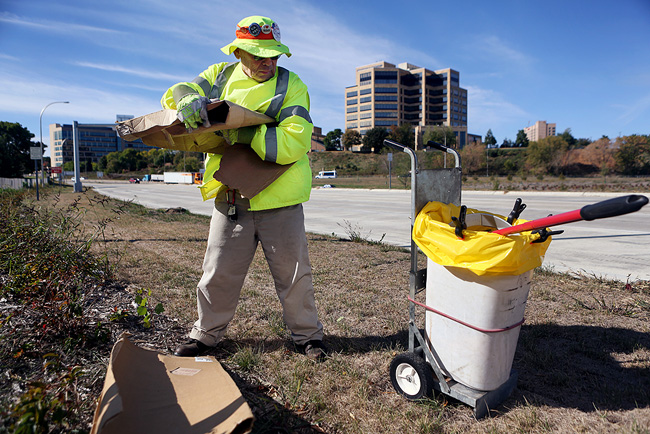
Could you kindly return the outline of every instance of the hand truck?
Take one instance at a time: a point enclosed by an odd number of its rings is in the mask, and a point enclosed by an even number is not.
[[[512,370],[509,378],[494,391],[479,391],[466,386],[446,376],[440,368],[441,364],[435,350],[415,324],[415,296],[426,287],[426,268],[418,269],[418,248],[411,236],[411,265],[409,281],[409,325],[408,352],[398,354],[391,363],[390,368],[391,382],[396,391],[410,400],[418,400],[431,395],[434,390],[473,407],[476,419],[483,417],[510,396],[517,383],[517,372]],[[385,140],[383,144],[409,154],[411,162],[411,231],[417,215],[428,202],[435,201],[461,206],[462,174],[460,156],[456,150],[430,141],[427,146],[453,155],[455,162],[454,167],[439,169],[420,169],[414,150],[390,140]]]

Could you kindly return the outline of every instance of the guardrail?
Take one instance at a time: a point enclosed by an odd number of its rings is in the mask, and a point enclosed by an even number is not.
[[[28,179],[20,178],[1,178],[0,176],[0,188],[5,189],[22,189],[25,185],[26,181],[28,181]]]

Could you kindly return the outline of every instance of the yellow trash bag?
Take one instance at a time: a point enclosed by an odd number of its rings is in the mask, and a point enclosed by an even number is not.
[[[496,228],[485,226],[470,226],[463,231],[464,239],[459,239],[455,233],[455,225],[452,221],[452,216],[459,217],[460,208],[452,204],[446,204],[439,202],[429,202],[421,211],[415,219],[412,236],[418,247],[433,261],[443,266],[469,269],[478,275],[518,275],[535,268],[541,265],[546,251],[551,241],[550,236],[545,242],[531,243],[539,238],[539,234],[533,234],[529,231],[505,236],[491,233],[486,231]],[[474,220],[469,216],[476,213],[497,217],[505,221],[506,217],[500,215],[468,208],[467,213],[467,221]],[[528,220],[516,219],[512,225],[524,223]]]

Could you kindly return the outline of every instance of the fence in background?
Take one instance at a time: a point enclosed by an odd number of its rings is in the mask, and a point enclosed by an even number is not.
[[[33,179],[15,178],[0,178],[0,188],[5,189],[21,189],[25,186],[30,187],[33,182]]]

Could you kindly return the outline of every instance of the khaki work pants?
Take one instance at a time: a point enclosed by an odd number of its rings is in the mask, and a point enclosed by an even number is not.
[[[295,343],[303,344],[310,340],[322,340],[323,328],[318,319],[315,303],[307,241],[305,233],[303,209],[301,204],[277,209],[258,211],[248,211],[249,201],[237,194],[235,204],[238,216],[237,221],[231,221],[227,214],[228,206],[225,197],[217,197],[212,215],[206,252],[203,264],[203,275],[197,287],[198,318],[189,336],[209,346],[215,346],[222,338],[235,313],[244,281],[259,242],[262,248],[274,280],[276,292],[283,307],[283,318]]]

